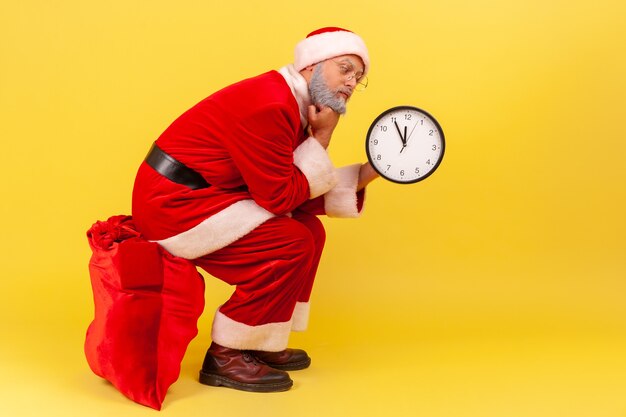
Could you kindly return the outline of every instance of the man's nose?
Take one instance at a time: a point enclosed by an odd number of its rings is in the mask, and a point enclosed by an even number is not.
[[[353,77],[351,78],[346,80],[345,84],[346,86],[350,86],[353,90],[356,86],[357,82],[355,77]]]

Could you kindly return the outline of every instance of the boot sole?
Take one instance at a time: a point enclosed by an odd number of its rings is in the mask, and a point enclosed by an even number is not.
[[[289,380],[284,382],[276,383],[267,383],[261,384],[249,383],[245,383],[237,381],[218,375],[207,373],[200,371],[199,378],[199,382],[205,385],[218,387],[221,386],[249,392],[280,392],[289,390],[293,385],[293,381]]]
[[[309,367],[311,363],[311,359],[309,357],[308,359],[298,362],[291,363],[285,364],[279,364],[265,363],[269,366],[275,369],[281,370],[284,371],[292,371],[305,369]]]

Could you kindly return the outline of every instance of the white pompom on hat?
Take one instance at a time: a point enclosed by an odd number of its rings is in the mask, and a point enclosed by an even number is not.
[[[364,42],[361,37],[350,31],[339,27],[325,27],[312,32],[304,39],[297,44],[295,48],[294,68],[299,71],[309,66],[337,56],[352,54],[359,56],[362,60],[364,64],[364,73],[368,72],[370,65],[368,52]]]

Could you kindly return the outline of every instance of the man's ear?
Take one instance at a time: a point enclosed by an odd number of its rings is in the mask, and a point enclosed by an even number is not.
[[[307,81],[308,83],[312,77],[314,71],[315,65],[315,64],[311,65],[310,65],[300,70],[299,72]]]

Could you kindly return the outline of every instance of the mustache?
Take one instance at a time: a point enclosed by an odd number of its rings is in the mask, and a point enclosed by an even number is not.
[[[353,89],[348,87],[338,87],[334,92],[334,94],[342,93],[347,94],[348,98],[350,98],[353,93]]]

